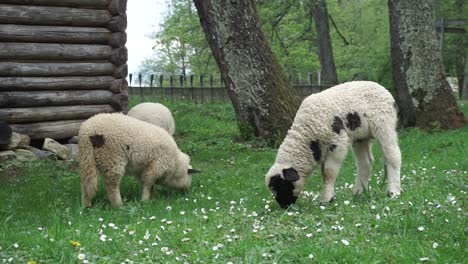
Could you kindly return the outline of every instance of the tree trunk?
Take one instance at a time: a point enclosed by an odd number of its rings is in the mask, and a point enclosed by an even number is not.
[[[397,100],[400,112],[400,120],[405,127],[412,126],[427,128],[440,127],[445,129],[462,127],[467,121],[458,107],[454,96],[449,84],[444,75],[444,68],[435,32],[432,2],[423,0],[404,1],[394,0],[389,0],[390,29],[391,35],[391,52],[394,82],[398,93]]]
[[[325,0],[310,0],[310,12],[314,19],[316,31],[317,31],[318,52],[321,68],[321,76],[322,84],[327,85],[336,85],[338,81],[334,59],[331,38],[330,39],[329,29],[328,14],[327,5]]]
[[[241,0],[237,1],[223,0],[194,0],[203,29],[229,92],[236,114],[241,133],[245,139],[253,136],[273,141],[282,139],[292,124],[299,102],[295,92],[290,85],[287,78],[272,51],[260,27],[254,0]]]
[[[465,62],[464,75],[463,90],[463,94],[462,99],[464,100],[468,100],[468,52],[467,50]]]
[[[455,56],[455,68],[458,82],[459,98],[463,98],[464,79],[466,75],[464,72],[464,65],[463,61],[464,55],[466,49],[466,45],[468,44],[465,40],[465,33],[457,33],[455,37],[455,44],[456,46],[455,51],[456,55]],[[458,18],[463,20],[464,14],[464,4],[465,0],[456,0],[455,3]]]

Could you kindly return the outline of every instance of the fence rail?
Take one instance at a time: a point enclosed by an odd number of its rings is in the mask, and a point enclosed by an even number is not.
[[[221,102],[230,100],[227,89],[219,75],[216,76],[210,75],[205,79],[203,75],[196,78],[192,75],[188,76],[168,76],[158,75],[160,76],[150,75],[144,79],[140,73],[137,76],[136,82],[131,73],[128,77],[129,85],[128,89],[129,95],[134,96],[158,98],[162,98],[172,100],[188,100],[199,103],[212,102]],[[329,87],[328,85],[311,84],[312,79],[309,74],[306,82],[302,82],[301,75],[297,75],[296,79],[289,76],[293,87],[302,99],[313,93],[319,92]]]

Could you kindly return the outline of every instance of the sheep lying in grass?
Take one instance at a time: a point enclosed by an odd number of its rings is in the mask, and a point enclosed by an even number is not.
[[[91,201],[98,189],[99,172],[103,172],[105,176],[105,186],[108,197],[113,206],[117,207],[122,204],[119,186],[121,179],[128,167],[139,175],[139,179],[143,185],[142,200],[146,201],[150,198],[154,184],[180,189],[188,189],[191,185],[192,178],[191,174],[197,171],[191,169],[189,156],[179,150],[174,140],[164,129],[122,114],[99,114],[92,117],[82,124],[79,131],[80,165],[82,200],[83,206],[91,206]]]
[[[266,175],[266,184],[281,207],[286,208],[296,202],[297,197],[304,189],[305,181],[315,167],[321,167],[324,184],[320,199],[320,203],[329,203],[334,197],[334,188],[336,177],[347,154],[348,146],[352,145],[357,167],[357,177],[354,184],[353,195],[360,194],[367,189],[374,159],[371,152],[372,138],[377,139],[382,150],[387,177],[387,193],[393,197],[400,195],[400,176],[401,156],[396,129],[397,123],[397,111],[395,101],[389,92],[383,87],[375,83],[366,81],[356,81],[338,85],[320,93],[311,95],[303,101],[297,113],[292,126],[280,147],[275,162]]]
[[[158,126],[164,129],[171,135],[173,135],[175,131],[175,123],[172,115],[170,110],[165,106],[161,104],[157,103],[145,102],[147,103],[141,103],[133,107],[127,114],[127,115],[135,118]]]

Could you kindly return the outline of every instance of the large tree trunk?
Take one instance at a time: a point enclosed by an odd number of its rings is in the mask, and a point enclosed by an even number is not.
[[[334,85],[338,83],[338,81],[332,48],[332,44],[329,32],[328,14],[327,5],[325,0],[310,0],[310,12],[314,19],[316,31],[317,31],[318,52],[321,68],[321,78],[322,84],[327,85]]]
[[[462,99],[464,100],[468,100],[468,50],[467,50],[465,62],[464,75],[464,80],[462,90],[463,88],[463,94]]]
[[[464,40],[466,38],[464,33],[456,33],[455,40],[456,49],[455,50],[456,55],[455,56],[455,64],[456,76],[458,81],[459,97],[460,99],[464,97],[463,92],[464,79],[466,76],[464,73],[464,65],[463,60],[465,51],[468,51],[466,47],[468,43]],[[464,16],[464,4],[465,0],[456,0],[455,3],[458,18],[463,20]]]
[[[229,95],[234,106],[241,133],[245,138],[253,136],[271,140],[282,139],[292,124],[299,102],[294,90],[290,85],[281,67],[275,57],[261,29],[257,15],[254,0],[241,0],[237,1],[223,0],[194,0],[205,35],[215,57],[223,78],[229,91]]]
[[[400,120],[403,126],[416,126],[428,128],[437,127],[446,128],[455,128],[463,126],[466,122],[463,114],[458,107],[452,91],[444,75],[444,68],[435,32],[432,1],[420,0],[407,1],[395,0],[389,0],[390,27],[391,35],[391,52],[394,82],[397,88],[398,95],[397,99],[400,112]]]

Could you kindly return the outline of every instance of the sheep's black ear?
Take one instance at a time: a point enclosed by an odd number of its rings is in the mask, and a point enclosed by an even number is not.
[[[287,169],[283,169],[283,173],[285,180],[290,182],[294,182],[298,180],[299,180],[299,176],[297,172],[294,168],[289,168]]]
[[[202,171],[194,169],[188,169],[188,174],[201,173]]]

